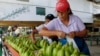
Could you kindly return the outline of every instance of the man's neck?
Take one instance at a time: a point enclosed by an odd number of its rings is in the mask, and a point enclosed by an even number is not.
[[[64,25],[68,25],[69,21],[69,17],[64,18],[66,19],[61,20]]]

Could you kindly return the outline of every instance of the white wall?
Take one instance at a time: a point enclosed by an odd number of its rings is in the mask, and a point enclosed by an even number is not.
[[[25,6],[26,3],[28,5],[28,9],[24,10],[29,12],[26,12],[16,16],[17,17],[11,17],[4,20],[10,20],[8,19],[13,20],[19,20],[24,21],[22,20],[27,21],[25,20],[32,21],[44,21],[45,16],[36,15],[36,7],[42,7],[46,8],[46,15],[50,13],[54,14],[55,16],[56,14],[56,12],[54,7],[55,7],[57,0],[31,0],[28,2],[23,2],[15,0],[6,0],[8,1],[4,0],[0,0],[0,2],[4,2],[2,3],[0,3],[0,8],[1,8],[3,9],[0,9],[2,11],[0,11],[0,15],[6,16],[5,15],[5,14],[10,13],[12,13],[10,12],[21,7]],[[86,0],[68,0],[71,6],[71,8],[74,14],[80,17],[81,18],[83,22],[88,23],[92,23],[93,21],[92,14],[93,10],[92,12],[93,7],[91,2],[89,2]],[[14,4],[9,4],[11,3],[15,3],[16,5],[16,6],[15,8]],[[5,9],[6,11],[7,12],[4,11],[3,13],[2,10],[4,10]],[[6,4],[4,3],[7,2]],[[6,9],[4,8],[8,8]],[[1,5],[2,4],[4,5]],[[18,5],[19,4],[21,5]]]
[[[43,6],[47,6],[54,7],[56,3],[57,0],[29,0],[29,2],[25,2],[17,0],[0,0],[0,2],[1,2],[14,3],[21,4],[34,5]]]
[[[0,2],[2,2],[13,3],[24,4],[31,4],[31,0],[30,2],[26,2],[15,0],[0,0]]]
[[[100,14],[100,4],[97,4],[93,3],[93,8],[94,6],[93,10],[93,14]]]
[[[32,6],[22,5],[14,4],[10,4],[0,3],[1,4],[3,5],[0,5],[1,6],[0,17],[1,20],[9,20],[7,21],[11,20],[24,21],[44,21],[44,16],[36,15],[36,6]],[[14,12],[19,11],[17,10],[22,10],[24,6],[25,9],[19,13],[14,14],[16,15],[10,16],[5,18],[5,16],[10,15]],[[4,12],[1,12],[2,11]]]
[[[92,12],[93,7],[91,2],[89,2],[86,0],[68,0],[70,3],[71,8],[74,14],[80,17],[81,18],[83,22],[88,23],[93,23],[93,18],[92,14],[93,10]]]
[[[50,1],[54,1],[52,0],[41,0],[43,1],[37,0],[30,0],[30,2],[29,3],[19,2],[15,0],[10,0],[8,1],[4,0],[0,0],[0,5],[1,9],[0,14],[1,17],[0,18],[2,20],[11,20],[9,21],[13,20],[17,21],[15,20],[20,21],[44,21],[45,19],[44,20],[45,16],[44,14],[44,16],[38,15],[36,15],[36,7],[42,7],[46,9],[46,15],[50,13],[54,14],[55,16],[55,11],[53,6],[55,6],[52,4],[56,4],[54,3],[50,3],[53,5],[51,7],[49,3]],[[15,11],[23,8],[23,7],[27,7],[27,9],[26,9],[20,13],[19,13],[16,15],[9,17],[4,18],[6,17],[4,16],[8,16],[6,15],[10,14]],[[3,9],[3,13],[2,11]],[[16,3],[15,4],[15,2],[16,2]],[[48,1],[49,1],[49,2],[48,2]]]

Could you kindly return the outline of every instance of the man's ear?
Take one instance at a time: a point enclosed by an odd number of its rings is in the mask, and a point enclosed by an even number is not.
[[[70,9],[68,9],[68,14],[70,14]]]
[[[58,12],[56,10],[56,15],[58,18]]]

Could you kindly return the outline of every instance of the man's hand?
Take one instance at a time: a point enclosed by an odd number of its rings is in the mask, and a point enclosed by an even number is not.
[[[68,35],[69,37],[74,38],[75,36],[75,32],[73,31],[74,32],[70,32]]]
[[[58,37],[62,38],[66,37],[66,33],[62,31],[57,31],[55,32]]]

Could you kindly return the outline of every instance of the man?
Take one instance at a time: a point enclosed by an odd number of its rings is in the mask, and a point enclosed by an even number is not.
[[[45,25],[49,23],[49,22],[55,18],[53,14],[48,14],[45,18],[45,23],[38,26],[39,27],[34,28],[32,33],[31,36],[33,42],[35,43],[35,34],[39,32],[44,26]],[[54,37],[56,37],[57,36],[52,36],[51,40],[50,38],[47,38],[47,36],[43,36],[43,39],[47,39],[50,44],[52,41],[56,41],[58,39]]]
[[[55,8],[57,12],[58,17],[55,19],[51,21],[47,24],[45,25],[43,29],[39,32],[40,35],[51,36],[58,36],[59,38],[59,42],[61,39],[61,42],[63,45],[66,44],[67,41],[66,36],[66,35],[73,39],[74,39],[74,40],[76,43],[80,51],[81,52],[86,53],[84,54],[90,55],[90,53],[86,43],[85,42],[83,38],[84,37],[87,35],[87,31],[85,26],[81,20],[78,16],[72,14],[71,12],[70,5],[67,0],[59,0],[56,4],[56,8]]]

